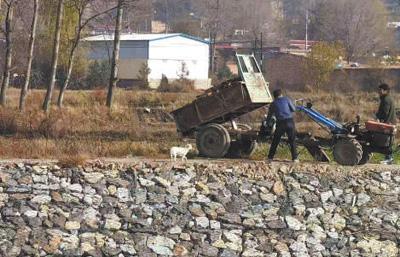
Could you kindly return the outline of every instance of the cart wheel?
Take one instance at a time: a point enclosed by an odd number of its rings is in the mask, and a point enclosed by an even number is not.
[[[333,152],[334,158],[336,162],[342,165],[349,166],[354,166],[358,164],[361,160],[363,156],[363,150],[361,145],[357,140],[353,139],[342,139],[337,142],[333,147]]]
[[[231,145],[227,154],[226,157],[231,158],[249,158],[256,148],[257,146],[257,142],[252,140],[244,139],[241,140],[231,141]]]
[[[363,154],[361,159],[359,163],[357,164],[360,165],[364,165],[368,163],[372,157],[373,155],[374,154],[369,151],[365,149],[363,149]]]
[[[231,144],[230,136],[228,132],[222,125],[216,124],[210,124],[202,128],[201,128],[197,135],[196,140],[197,147],[200,154],[202,156],[213,158],[220,158],[224,157],[227,153]]]

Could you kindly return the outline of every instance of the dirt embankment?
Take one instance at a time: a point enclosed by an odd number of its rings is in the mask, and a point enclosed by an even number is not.
[[[350,256],[398,256],[400,237],[399,201],[400,183],[400,169],[368,166],[356,169],[304,164],[294,165],[281,163],[267,164],[260,162],[196,162],[178,165],[163,161],[136,161],[123,164],[95,162],[83,168],[60,168],[53,164],[0,164],[0,256],[170,256]]]

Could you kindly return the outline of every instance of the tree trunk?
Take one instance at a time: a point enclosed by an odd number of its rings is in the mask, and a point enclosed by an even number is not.
[[[75,55],[79,40],[80,40],[80,36],[77,36],[75,40],[74,44],[71,50],[68,62],[68,66],[67,71],[66,78],[63,84],[60,89],[58,100],[57,104],[60,109],[62,106],[64,95],[66,88],[67,88],[71,78],[73,68],[75,57]]]
[[[114,39],[114,43],[113,56],[111,66],[111,74],[110,78],[106,104],[110,109],[112,106],[113,96],[113,92],[116,87],[118,80],[118,64],[119,60],[120,44],[120,38],[122,27],[123,5],[123,0],[119,0],[118,3],[117,15],[116,22]]]
[[[13,13],[14,3],[11,2],[7,7],[7,10],[5,22],[5,28],[6,46],[5,63],[4,68],[3,79],[1,87],[0,98],[0,104],[3,106],[7,105],[6,104],[6,92],[9,86],[10,76],[10,71],[12,63],[12,37],[11,39],[12,28],[11,28],[13,20]]]
[[[60,41],[61,31],[62,21],[64,9],[64,0],[59,0],[58,3],[57,14],[57,18],[55,30],[53,49],[52,59],[51,72],[50,80],[48,86],[46,96],[42,107],[45,112],[48,112],[50,107],[51,99],[53,92],[56,80],[57,71],[58,59],[59,55]]]
[[[24,110],[25,105],[25,101],[29,86],[30,82],[31,73],[32,67],[32,62],[33,58],[35,41],[36,37],[36,32],[38,16],[39,2],[39,0],[33,0],[34,4],[34,10],[32,22],[31,27],[31,31],[29,45],[29,51],[27,69],[25,75],[25,81],[24,85],[21,90],[21,92],[19,106],[20,111]]]

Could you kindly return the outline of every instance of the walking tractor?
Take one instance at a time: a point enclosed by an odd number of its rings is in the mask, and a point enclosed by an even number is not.
[[[236,123],[235,119],[260,108],[268,106],[273,100],[269,89],[269,85],[265,80],[258,64],[254,56],[237,54],[236,58],[240,77],[226,81],[217,86],[210,88],[200,95],[191,103],[172,112],[178,131],[182,136],[195,138],[198,151],[201,156],[211,158],[248,158],[256,148],[258,142],[268,141],[272,138],[274,121],[264,121],[259,131],[245,124]],[[298,133],[296,140],[298,144],[304,146],[317,161],[326,162],[330,161],[323,149],[332,148],[335,161],[342,165],[355,165],[367,163],[373,152],[386,154],[390,153],[396,131],[395,126],[369,121],[361,128],[359,116],[356,122],[342,124],[330,119],[313,109],[312,104],[304,100],[300,100],[295,102],[297,110],[304,113],[314,121],[330,131],[330,138],[317,138],[308,133]]]

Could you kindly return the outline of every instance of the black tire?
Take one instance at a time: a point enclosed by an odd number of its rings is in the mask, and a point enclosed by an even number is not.
[[[374,154],[369,151],[365,149],[363,149],[363,154],[361,159],[359,163],[357,164],[360,165],[364,165],[368,163],[372,157],[373,155]]]
[[[196,144],[200,155],[205,157],[214,158],[220,158],[224,157],[227,153],[229,149],[231,144],[231,140],[230,136],[228,132],[222,125],[216,124],[210,124],[200,129],[201,130],[197,133],[196,140]]]
[[[251,140],[246,138],[243,138],[239,140],[232,140],[231,145],[226,156],[228,158],[249,158],[250,156],[254,151],[257,145],[256,141]],[[236,125],[239,131],[248,131],[252,130],[252,127],[246,124],[238,123]]]
[[[255,141],[243,139],[241,140],[232,141],[228,152],[226,156],[228,158],[248,158],[252,155],[255,150],[257,146],[257,142]]]
[[[334,145],[333,150],[334,159],[338,164],[346,166],[354,166],[359,164],[362,158],[363,154],[363,150],[361,145],[357,140],[353,139],[341,139]]]
[[[253,140],[242,140],[241,145],[242,143],[242,149],[241,147],[242,152],[242,156],[243,158],[247,158],[251,156],[254,152],[257,147],[257,142]]]
[[[241,142],[236,140],[231,142],[230,147],[225,157],[234,159],[239,158],[241,158]]]

